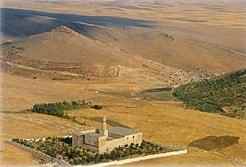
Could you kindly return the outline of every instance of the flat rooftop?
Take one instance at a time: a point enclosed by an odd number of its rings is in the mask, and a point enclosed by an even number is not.
[[[125,136],[137,133],[137,130],[129,128],[121,127],[113,127],[109,128],[109,134],[114,134],[122,136]]]

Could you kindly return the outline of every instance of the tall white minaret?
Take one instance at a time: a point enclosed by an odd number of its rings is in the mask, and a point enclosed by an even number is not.
[[[108,137],[108,133],[107,124],[106,116],[103,117],[102,129],[102,133],[103,135]]]

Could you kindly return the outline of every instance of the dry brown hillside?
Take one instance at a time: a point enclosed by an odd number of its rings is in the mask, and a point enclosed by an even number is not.
[[[215,9],[211,9],[211,6],[203,4],[191,4],[192,10],[188,10],[186,5],[180,8],[180,4],[176,4],[168,9],[165,3],[148,7],[141,5],[125,7],[114,4],[100,5],[95,3],[95,8],[103,7],[105,15],[98,13],[89,7],[88,11],[83,8],[79,12],[77,7],[59,3],[50,4],[42,3],[39,5],[47,5],[45,10],[35,9],[35,5],[29,8],[4,8],[0,10],[4,13],[3,37],[9,36],[14,39],[13,43],[25,57],[45,61],[79,63],[84,67],[89,64],[118,65],[136,66],[142,64],[134,59],[135,55],[161,64],[178,68],[185,70],[197,70],[198,67],[211,72],[228,72],[237,70],[246,67],[246,56],[242,49],[244,41],[243,36],[245,33],[245,29],[232,27],[231,17],[237,18],[240,13],[242,13],[241,8],[230,17],[229,16],[228,6],[220,6]],[[215,12],[218,20],[215,25],[213,18],[212,20],[209,14],[211,11]],[[185,19],[178,15],[178,9],[185,13]],[[239,17],[235,22],[236,25],[241,24],[242,20]],[[225,27],[217,24],[222,22],[229,26]],[[125,17],[120,11],[128,11]],[[197,19],[206,20],[203,22],[195,21]],[[165,15],[170,10],[171,16]],[[72,12],[67,12],[69,6]],[[200,11],[202,16],[197,15]],[[15,42],[16,38],[20,41]],[[223,14],[224,18],[219,16]]]
[[[89,34],[85,35],[65,26],[60,26],[48,32],[35,35],[13,42],[9,42],[2,44],[3,51],[2,62],[4,71],[11,73],[28,77],[39,78],[51,78],[56,80],[63,79],[95,79],[100,78],[104,79],[111,78],[118,78],[127,81],[140,83],[145,82],[151,82],[161,86],[170,85],[174,85],[184,83],[190,80],[195,73],[199,75],[199,72],[187,72],[179,68],[168,66],[155,60],[145,58],[135,53],[129,53],[123,49],[109,41],[107,41],[96,39],[96,35],[100,36],[96,30],[92,29]],[[109,32],[110,29],[104,28]]]
[[[167,33],[165,29],[159,28],[154,29],[134,28],[129,28],[127,29],[114,29],[110,31],[106,32],[105,30],[100,30],[96,33],[95,38],[99,38],[100,40],[110,42],[112,45],[117,46],[126,52],[130,54],[135,54],[143,56],[145,58],[153,60],[162,64],[179,68],[186,70],[193,70],[197,68],[201,68],[207,70],[211,72],[225,72],[234,71],[246,67],[246,54],[240,53],[228,48],[197,40],[196,40],[171,33]]]
[[[71,75],[71,76],[84,78],[96,76],[103,77],[115,77],[119,75],[119,65],[126,66],[130,67],[139,66],[139,64],[131,62],[134,58],[129,57],[116,48],[114,47],[110,47],[103,43],[99,41],[94,40],[83,35],[69,28],[64,26],[60,26],[48,32],[43,33],[31,36],[15,42],[7,43],[3,44],[3,57],[4,61],[9,63],[8,66],[12,63],[11,65],[17,67],[26,66],[25,70],[29,69],[35,71],[37,74],[37,70],[41,70],[60,71],[61,75]],[[25,73],[19,70],[18,73]]]
[[[80,63],[86,65],[99,64],[112,65],[119,64],[126,65],[126,64],[130,66],[133,63],[125,57],[125,55],[115,48],[106,46],[107,44],[89,38],[69,28],[64,26],[60,26],[48,32],[43,33],[31,36],[22,40],[8,44],[8,43],[3,45],[3,50],[5,55],[12,56],[22,56],[26,58],[43,61],[47,61],[65,63]],[[18,50],[16,54],[13,54],[14,50]]]

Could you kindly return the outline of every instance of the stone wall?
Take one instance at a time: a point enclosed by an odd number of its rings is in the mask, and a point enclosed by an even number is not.
[[[103,139],[99,138],[99,150],[98,150],[100,154],[103,153],[107,152],[111,152],[114,149],[118,147],[123,147],[127,145],[128,147],[131,144],[141,144],[143,140],[143,134],[141,133],[137,133],[135,134],[134,134],[118,138],[114,138],[111,140],[106,139],[102,138]]]
[[[109,162],[94,164],[95,165],[90,165],[90,167],[98,167],[119,166],[123,165],[126,166],[128,166],[124,164],[129,164],[131,163],[143,161],[148,160],[160,158],[174,156],[183,155],[181,154],[186,154],[188,153],[187,149],[181,149],[183,150],[178,150],[165,153],[156,154],[144,156],[132,158],[121,160],[117,160]],[[77,165],[79,166],[75,166],[78,167],[89,167],[85,165]],[[129,166],[131,166],[130,164]]]
[[[75,145],[82,145],[83,143],[83,135],[87,134],[88,133],[95,133],[96,130],[94,129],[90,130],[88,130],[81,132],[73,133],[72,136],[72,144]]]
[[[122,136],[116,135],[108,137],[107,136],[95,137],[94,139],[92,135],[92,137],[86,136],[86,133],[90,133],[93,131],[88,131],[80,135],[78,134],[73,134],[72,139],[72,144],[74,145],[78,145],[86,149],[89,149],[93,151],[97,151],[101,154],[106,152],[108,153],[112,151],[112,150],[121,146],[122,147],[127,145],[128,146],[131,144],[141,144],[143,140],[143,133],[140,132],[133,134],[125,136]]]
[[[71,165],[66,162],[62,160],[57,159],[50,156],[41,152],[25,146],[11,141],[12,140],[7,140],[9,141],[4,141],[7,143],[17,147],[31,153],[34,158],[41,160],[45,163],[49,165],[50,166],[54,166],[58,165],[60,167],[72,167]]]

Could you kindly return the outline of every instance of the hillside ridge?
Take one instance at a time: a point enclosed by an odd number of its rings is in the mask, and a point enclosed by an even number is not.
[[[210,79],[206,79],[198,82],[192,82],[181,86],[175,89],[174,96],[183,101],[187,105],[195,108],[205,112],[219,113],[223,115],[240,118],[246,119],[246,69],[241,70]]]

